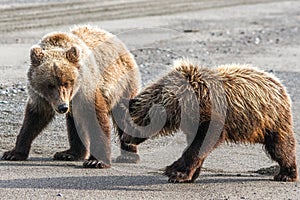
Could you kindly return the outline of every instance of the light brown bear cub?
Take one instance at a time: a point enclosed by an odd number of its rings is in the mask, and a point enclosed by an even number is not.
[[[254,68],[238,65],[221,66],[214,69],[205,68],[184,59],[175,63],[175,69],[145,89],[134,98],[129,100],[129,110],[124,105],[124,119],[128,119],[123,125],[120,118],[120,126],[124,126],[125,132],[130,130],[132,135],[123,134],[122,140],[129,144],[139,144],[151,136],[172,134],[180,128],[187,136],[188,146],[179,159],[165,169],[165,175],[169,177],[169,182],[193,182],[199,175],[203,162],[211,151],[224,141],[238,143],[262,143],[270,157],[280,165],[280,172],[273,178],[277,181],[297,181],[296,154],[295,150],[296,142],[292,125],[291,101],[283,85],[272,75]]]
[[[109,117],[112,110],[116,108],[120,98],[133,98],[138,91],[140,83],[138,68],[133,57],[122,42],[114,35],[98,28],[90,26],[79,26],[68,32],[55,32],[45,35],[38,44],[32,47],[30,52],[31,64],[28,73],[28,90],[29,96],[26,107],[24,121],[16,142],[16,146],[11,151],[5,152],[2,158],[4,160],[24,160],[28,157],[31,145],[33,141],[49,123],[54,118],[55,113],[66,114],[67,127],[70,146],[70,149],[65,151],[56,153],[53,159],[60,160],[81,160],[89,158],[84,164],[85,167],[92,167],[105,168],[110,167],[111,163],[110,146],[110,134],[111,130]],[[118,159],[120,161],[137,162],[139,158],[137,154],[136,146],[121,143],[122,154]],[[118,131],[119,137],[124,133],[114,124]]]

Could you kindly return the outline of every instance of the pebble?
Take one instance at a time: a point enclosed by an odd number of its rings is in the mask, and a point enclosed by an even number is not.
[[[13,89],[10,91],[14,94],[17,94],[19,92],[15,89]]]
[[[4,91],[0,91],[0,94],[3,95],[7,94],[7,92],[3,90]]]
[[[63,194],[59,193],[58,192],[57,196],[62,197],[63,197]]]
[[[199,32],[199,30],[195,29],[186,29],[182,31],[185,33],[190,33],[195,32]]]
[[[254,42],[257,46],[261,41],[260,37],[256,37]]]

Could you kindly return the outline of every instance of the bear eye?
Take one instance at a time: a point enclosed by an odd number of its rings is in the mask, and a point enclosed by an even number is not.
[[[54,89],[55,87],[55,85],[53,84],[49,84],[47,85],[48,89]]]
[[[67,88],[70,86],[70,82],[66,82],[62,85]]]

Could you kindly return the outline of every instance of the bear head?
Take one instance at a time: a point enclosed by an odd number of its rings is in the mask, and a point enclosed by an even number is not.
[[[70,108],[70,103],[73,97],[79,89],[78,78],[79,80],[80,68],[79,60],[80,56],[80,51],[79,47],[72,46],[67,49],[54,47],[55,48],[43,48],[42,45],[36,45],[31,48],[30,55],[31,65],[28,72],[29,88],[33,90],[35,94],[36,94],[48,101],[54,110],[58,113],[63,114],[68,112]]]

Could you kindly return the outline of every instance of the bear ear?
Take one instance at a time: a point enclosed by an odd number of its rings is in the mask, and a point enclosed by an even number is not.
[[[39,46],[33,46],[31,49],[30,53],[31,63],[33,66],[37,66],[41,64],[39,63],[41,63],[44,56],[44,54],[42,48]]]
[[[72,47],[68,50],[66,52],[66,57],[69,61],[73,63],[77,63],[79,60],[80,53],[78,48],[77,48],[73,46],[74,47]]]

